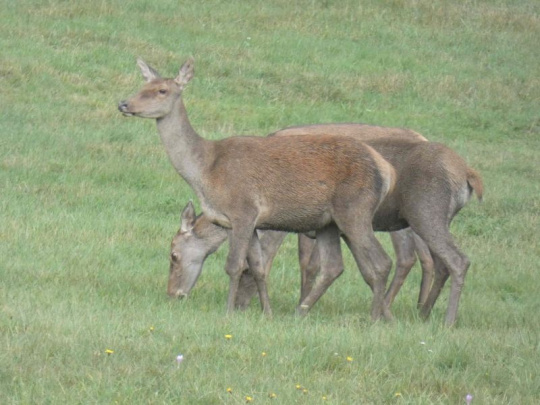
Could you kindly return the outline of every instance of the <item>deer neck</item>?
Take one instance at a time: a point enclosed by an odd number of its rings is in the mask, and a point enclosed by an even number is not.
[[[205,140],[197,134],[190,124],[184,104],[180,96],[175,103],[171,113],[161,118],[157,119],[157,125],[160,136],[167,153],[170,161],[176,170],[193,189],[200,195],[201,189],[201,182],[209,141]]]

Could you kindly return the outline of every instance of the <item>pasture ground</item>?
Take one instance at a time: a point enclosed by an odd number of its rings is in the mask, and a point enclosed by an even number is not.
[[[533,0],[445,1],[441,0],[337,1],[121,1],[1,0],[0,37],[0,390],[3,404],[131,403],[239,404],[243,403],[422,404],[460,404],[471,393],[474,404],[534,404],[540,396],[538,245],[540,177],[540,4]],[[210,258],[192,296],[183,302],[169,300],[165,294],[169,243],[178,226],[180,210],[194,195],[169,164],[153,121],[123,118],[116,110],[117,102],[136,91],[142,82],[134,60],[139,55],[170,77],[190,54],[196,58],[196,76],[184,93],[192,125],[205,137],[216,139],[237,134],[265,134],[285,126],[321,122],[355,122],[408,127],[454,148],[484,176],[485,203],[470,202],[451,226],[458,243],[472,260],[461,302],[458,325],[450,330],[443,327],[448,285],[428,322],[419,321],[415,307],[420,278],[416,265],[393,306],[395,324],[369,322],[370,293],[347,251],[345,272],[304,320],[293,316],[299,289],[295,238],[289,237],[278,255],[269,281],[274,319],[263,319],[255,302],[246,312],[224,317],[228,278],[223,271],[226,247]],[[186,358],[178,367],[174,360],[179,352]],[[390,249],[388,235],[380,235],[385,247]]]

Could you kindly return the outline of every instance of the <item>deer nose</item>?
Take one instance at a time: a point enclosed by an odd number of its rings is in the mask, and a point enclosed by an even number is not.
[[[118,106],[118,110],[121,112],[126,112],[128,108],[128,104],[127,101],[121,101]]]
[[[188,294],[184,293],[181,289],[178,289],[178,290],[171,292],[168,293],[171,298],[175,298],[182,299],[186,297],[187,297]]]

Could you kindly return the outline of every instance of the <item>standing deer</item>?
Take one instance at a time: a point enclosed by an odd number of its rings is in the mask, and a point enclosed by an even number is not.
[[[202,209],[211,222],[231,229],[229,237],[229,251],[225,269],[230,278],[227,311],[233,312],[240,279],[246,258],[255,279],[264,313],[271,314],[259,240],[255,229],[266,229],[296,232],[316,231],[319,247],[321,270],[311,289],[299,307],[300,312],[307,311],[343,269],[339,238],[342,233],[365,280],[373,292],[371,316],[374,321],[382,317],[390,319],[391,315],[384,304],[384,294],[391,261],[374,235],[371,223],[375,211],[395,184],[395,172],[392,166],[370,147],[350,137],[321,136],[267,137],[233,137],[215,141],[205,140],[196,133],[189,121],[181,95],[184,88],[193,76],[193,60],[189,59],[181,68],[175,79],[165,79],[139,58],[138,65],[147,82],[136,95],[120,103],[118,108],[124,115],[156,119],[158,130],[170,160],[177,171],[194,190],[201,203]]]
[[[393,165],[398,176],[396,186],[378,208],[374,218],[373,227],[375,231],[393,231],[409,226],[428,247],[434,262],[435,271],[433,284],[424,303],[420,303],[421,314],[424,318],[428,317],[447,279],[451,276],[451,290],[445,321],[449,327],[455,323],[462,289],[470,261],[457,247],[449,230],[452,219],[468,203],[473,191],[481,201],[483,194],[483,184],[480,175],[465,162],[459,155],[449,148],[439,143],[414,141],[403,139],[378,138],[365,142],[376,150]],[[395,278],[387,294],[387,304],[391,302],[403,280]],[[273,135],[291,136],[305,134],[301,127],[278,132]],[[305,280],[313,279],[313,275],[309,270],[316,274],[317,265],[309,265],[306,269]],[[306,289],[309,294],[309,280]],[[355,136],[346,133],[346,137]],[[314,250],[315,257],[319,251]],[[334,135],[340,135],[335,130]]]
[[[396,168],[398,179],[396,187],[379,207],[373,220],[373,229],[381,231],[390,231],[398,262],[396,274],[386,295],[386,305],[390,305],[413,264],[415,247],[425,265],[419,302],[422,316],[427,317],[449,275],[452,274],[452,288],[446,319],[448,325],[455,323],[460,293],[469,264],[468,258],[457,249],[449,232],[450,221],[466,203],[474,190],[481,200],[483,189],[481,177],[462,160],[455,152],[441,144],[425,142],[425,138],[421,138],[403,130],[392,128],[387,129],[388,136],[384,136],[384,127],[374,127],[358,124],[329,124],[290,128],[273,134],[279,136],[290,136],[309,133],[329,133],[360,138],[375,149]],[[172,254],[179,253],[189,262],[192,256],[188,247],[196,245],[203,251],[216,249],[226,238],[226,232],[216,226],[204,226],[209,221],[203,216],[195,218],[193,213],[188,213],[194,232],[187,234],[179,232],[175,237],[171,249]],[[314,242],[300,234],[299,239],[300,260],[302,273],[301,301],[309,292],[320,267],[319,249],[314,249]],[[183,289],[180,275],[192,272],[178,263],[172,263],[168,291],[173,295],[177,287],[188,292],[192,285],[187,290]],[[250,284],[246,282],[246,290],[239,293],[240,305],[245,305],[251,294],[248,290]],[[436,263],[435,281],[431,290],[431,279],[428,274],[432,259]],[[421,233],[429,246],[410,229],[398,230],[409,226]],[[193,269],[198,278],[203,259]],[[270,242],[269,250],[278,248],[274,242]],[[267,252],[266,257],[271,259],[275,253]],[[183,224],[187,217],[183,216]]]

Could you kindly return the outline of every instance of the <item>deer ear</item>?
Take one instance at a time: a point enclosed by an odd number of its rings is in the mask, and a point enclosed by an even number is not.
[[[159,73],[154,69],[148,65],[145,61],[140,58],[137,58],[137,64],[139,67],[143,76],[147,82],[149,82],[160,77]]]
[[[196,216],[194,207],[192,201],[189,201],[187,205],[184,208],[181,214],[181,221],[180,232],[184,233],[186,232],[190,232],[193,228],[195,224]]]
[[[183,88],[193,77],[194,75],[194,59],[190,57],[181,67],[177,76],[174,80],[177,84]]]

